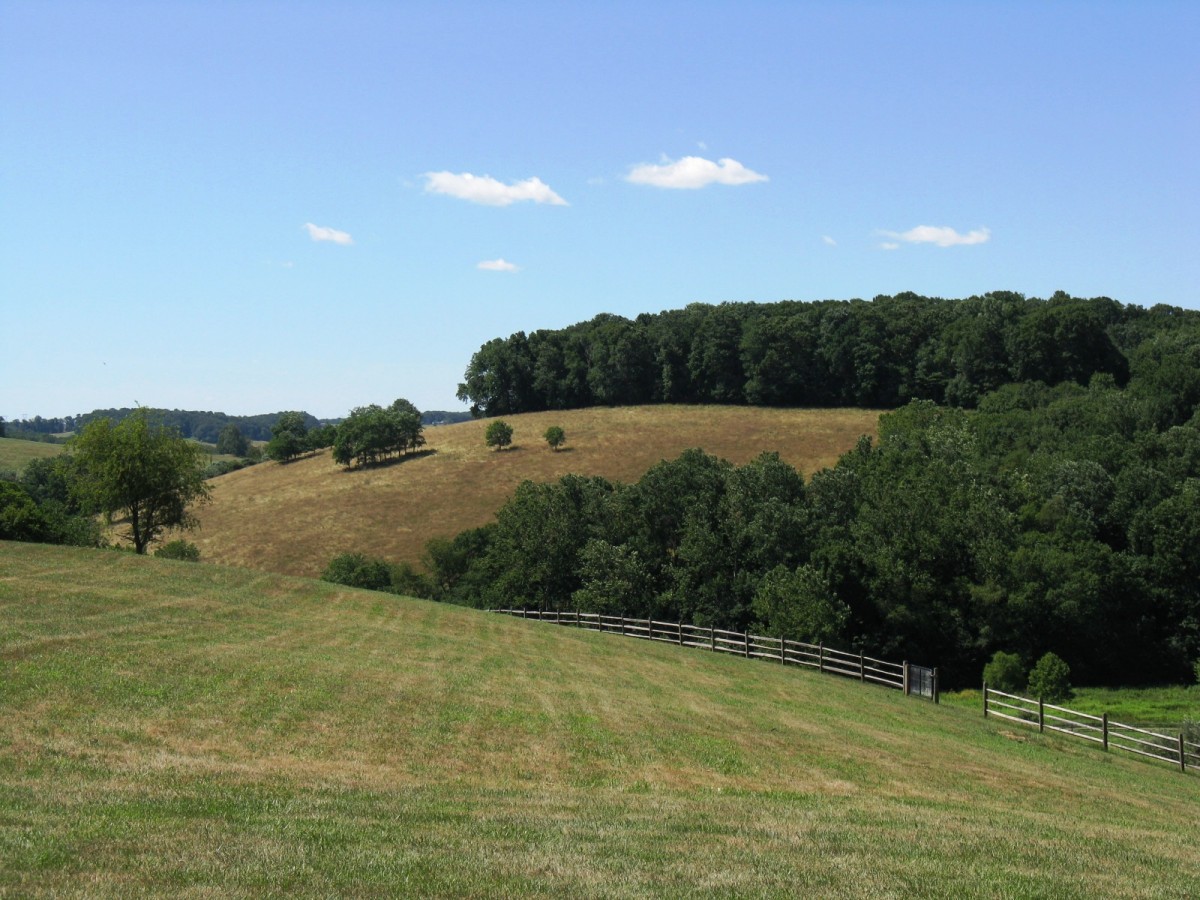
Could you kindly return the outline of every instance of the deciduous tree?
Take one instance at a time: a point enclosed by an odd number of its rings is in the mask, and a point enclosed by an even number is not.
[[[181,437],[177,431],[151,422],[145,409],[139,409],[116,425],[108,419],[94,420],[69,442],[68,452],[75,458],[80,476],[73,486],[84,505],[99,509],[110,518],[119,512],[128,522],[127,534],[137,553],[142,554],[167,528],[192,528],[196,522],[189,508],[193,503],[207,501],[209,490],[203,478],[205,455],[199,445]]]

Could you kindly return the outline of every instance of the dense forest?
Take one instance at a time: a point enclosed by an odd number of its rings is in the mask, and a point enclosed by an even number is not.
[[[606,314],[560,330],[543,330],[490,340],[473,355],[457,395],[478,414],[488,416],[552,409],[665,402],[805,406],[897,407],[916,398],[973,408],[984,395],[1007,383],[1029,381],[1087,383],[1094,373],[1107,373],[1121,386],[1127,381],[1133,354],[1150,334],[1169,334],[1200,317],[1200,313],[1160,305],[1148,310],[1103,298],[1084,300],[1060,293],[1045,301],[1002,291],[957,301],[906,294],[848,301],[702,304],[629,319]]]
[[[605,316],[571,328],[490,342],[472,359],[463,393],[485,414],[590,402],[677,401],[882,405],[899,408],[883,417],[878,443],[866,441],[810,481],[770,455],[737,469],[698,450],[655,467],[633,486],[570,476],[555,484],[524,484],[491,525],[429,545],[430,593],[470,605],[595,610],[824,640],[942,666],[950,684],[972,684],[995,651],[1018,653],[1028,664],[1050,650],[1067,660],[1077,683],[1124,684],[1188,680],[1200,649],[1200,313],[1170,307],[1142,308],[1057,295],[1048,302],[997,293],[958,302],[905,295],[848,303],[699,306],[631,321]]]

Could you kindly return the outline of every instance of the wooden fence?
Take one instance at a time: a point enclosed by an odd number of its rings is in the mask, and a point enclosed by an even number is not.
[[[809,644],[772,637],[656,620],[570,611],[549,611],[518,609],[495,609],[488,611],[509,615],[651,640],[791,665],[808,666],[819,671],[881,685],[938,702],[937,670],[876,659],[863,654],[837,650],[821,644]]]
[[[1200,772],[1200,742],[1187,740],[1185,734],[1165,735],[1111,720],[1107,714],[1096,716],[1046,703],[1039,699],[1026,698],[989,688],[985,681],[983,688],[983,717],[996,717],[1037,729],[1041,732],[1052,731],[1100,744],[1104,750],[1119,750],[1178,766],[1182,772],[1190,767]]]

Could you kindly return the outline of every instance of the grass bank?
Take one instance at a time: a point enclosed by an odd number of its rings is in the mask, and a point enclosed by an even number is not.
[[[234,896],[361,894],[582,897],[667,896],[1188,896],[1200,881],[1200,778],[983,721],[975,711],[933,706],[892,692],[810,672],[283,577],[113,553],[0,543],[0,894],[118,896],[158,893]]]

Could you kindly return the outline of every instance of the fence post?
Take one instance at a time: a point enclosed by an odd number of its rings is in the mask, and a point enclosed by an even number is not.
[[[910,694],[910,680],[909,663],[906,659],[902,664],[902,672],[903,692],[906,697]],[[986,681],[984,686],[985,718],[986,716]]]
[[[860,682],[865,682],[865,675],[864,654],[860,651],[859,658]]]
[[[626,632],[625,627],[625,617],[622,615],[620,618],[620,634],[625,635]]]
[[[780,639],[780,660],[781,664],[786,664],[785,647],[785,639],[781,634]]]
[[[744,634],[744,657],[749,659],[750,653],[750,636],[748,632]]]
[[[527,618],[527,609],[524,605],[522,608],[522,618]]]
[[[988,688],[986,680],[983,683],[983,715],[985,719],[988,718]],[[906,673],[907,671],[907,664],[906,666]]]
[[[1039,732],[1044,733],[1044,699],[1039,695],[1038,702],[1038,718]]]
[[[1106,752],[1108,749],[1109,729],[1108,714],[1104,713],[1102,717],[1103,741],[1103,748]]]
[[[1181,772],[1186,772],[1185,744],[1183,732],[1181,732],[1178,737],[1178,747]]]
[[[561,625],[561,611],[557,609],[555,611],[555,622],[557,625]]]
[[[934,667],[932,673],[932,698],[935,705],[940,705],[939,672],[939,667]]]
[[[652,619],[648,617],[646,621],[647,633],[646,635],[647,639],[652,640],[653,638]]]
[[[684,643],[683,628],[681,620],[678,624],[678,644],[682,647]]]
[[[819,671],[824,674],[824,653],[823,642],[819,642],[818,648],[819,652],[818,657],[819,666]]]
[[[714,652],[716,651],[715,642],[715,626],[710,626],[710,650]]]

